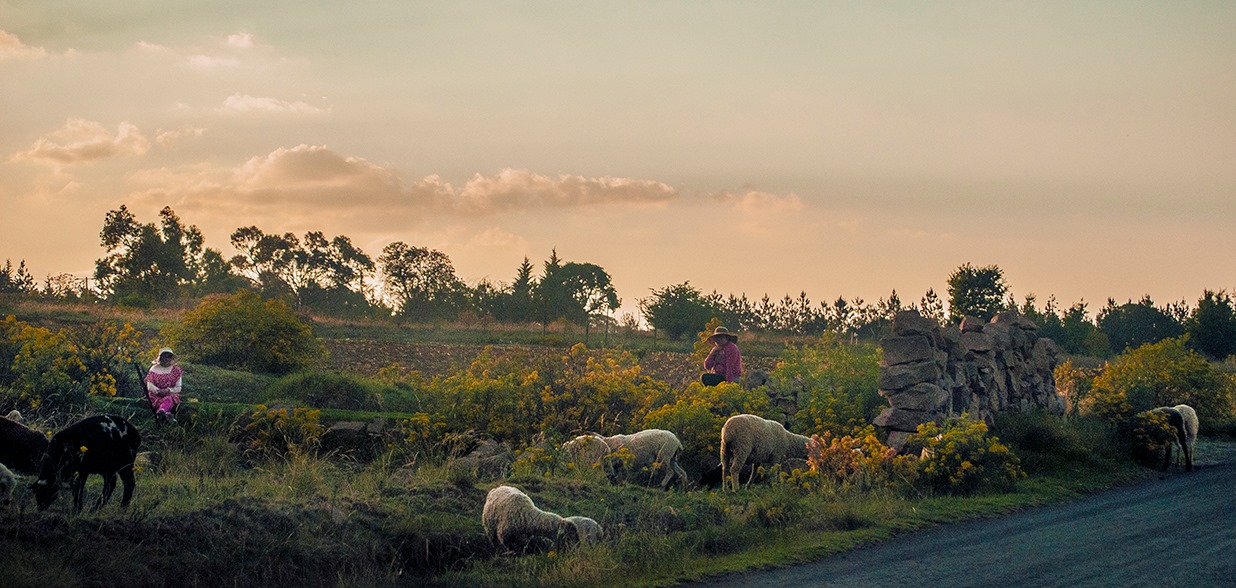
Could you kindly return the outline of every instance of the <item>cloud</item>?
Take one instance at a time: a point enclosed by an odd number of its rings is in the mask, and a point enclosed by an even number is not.
[[[224,46],[242,50],[252,49],[255,45],[254,37],[250,33],[244,32],[228,35],[224,40]]]
[[[46,163],[57,166],[93,162],[116,157],[144,155],[149,149],[151,143],[136,126],[128,122],[120,123],[114,135],[99,123],[77,118],[68,120],[63,128],[37,140],[28,150],[16,154],[11,158],[16,161],[28,161]]]
[[[155,141],[165,148],[170,147],[182,137],[186,136],[199,137],[205,133],[207,129],[185,125],[178,129],[170,130],[158,130]]]
[[[504,169],[492,178],[478,174],[457,192],[445,184],[446,191],[450,193],[446,206],[457,211],[475,214],[488,214],[512,209],[550,207],[575,207],[617,203],[638,204],[649,204],[665,202],[678,197],[678,191],[670,185],[655,181],[608,177],[590,178],[574,175],[546,176],[526,170]],[[424,182],[437,182],[436,176],[432,176]]]
[[[330,108],[320,108],[301,101],[291,102],[268,97],[260,97],[238,94],[227,97],[217,111],[224,114],[243,115],[257,113],[265,113],[303,115],[316,115],[330,113]]]
[[[0,61],[26,59],[39,59],[47,54],[46,50],[40,47],[34,47],[23,44],[17,36],[0,29]]]
[[[188,57],[188,64],[192,67],[198,69],[210,70],[219,69],[233,69],[241,66],[241,60],[235,57],[225,56],[216,56],[200,54]]]
[[[714,196],[734,208],[739,212],[745,214],[777,214],[801,210],[803,206],[801,199],[794,193],[782,195],[759,191],[748,191],[739,194],[723,192]]]

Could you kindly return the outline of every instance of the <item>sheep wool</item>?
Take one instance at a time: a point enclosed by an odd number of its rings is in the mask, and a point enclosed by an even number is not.
[[[6,467],[0,463],[0,505],[7,507],[12,501],[14,491],[17,483],[16,476]]]
[[[684,489],[688,483],[688,477],[678,460],[682,452],[682,444],[676,435],[670,431],[661,429],[646,429],[630,435],[619,434],[607,437],[592,433],[579,436],[563,445],[564,453],[581,463],[590,465],[600,462],[605,455],[627,449],[633,457],[630,467],[632,473],[641,471],[645,468],[660,474],[658,483],[661,488],[668,489],[676,479]],[[615,474],[607,469],[607,474]]]
[[[743,469],[749,465],[753,468],[763,465],[780,464],[790,458],[806,459],[811,438],[790,432],[779,422],[748,414],[731,416],[722,426],[720,455],[722,468],[722,489],[728,486],[736,491],[739,484],[739,477]]]
[[[1194,452],[1199,426],[1198,418],[1195,410],[1190,405],[1181,404],[1171,407],[1161,407],[1150,410],[1154,412],[1164,414],[1167,418],[1169,424],[1175,433],[1176,440],[1174,444],[1179,446],[1184,459],[1186,471],[1192,471],[1193,467]],[[1171,446],[1168,446],[1163,467],[1167,469],[1171,464],[1172,457]]]
[[[591,519],[584,517],[564,518],[557,514],[539,509],[525,493],[514,487],[503,485],[489,491],[482,513],[482,524],[486,535],[490,542],[509,551],[524,552],[534,549],[542,549],[556,545],[565,547],[582,541],[586,542],[601,538],[601,527]]]

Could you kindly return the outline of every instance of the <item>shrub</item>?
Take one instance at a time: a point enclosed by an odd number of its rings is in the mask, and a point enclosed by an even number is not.
[[[305,368],[324,353],[324,348],[315,338],[310,327],[301,321],[289,306],[279,299],[264,300],[255,292],[243,290],[229,296],[211,296],[185,314],[181,324],[168,330],[168,338],[184,357],[193,361],[237,369],[282,374]]]
[[[9,315],[0,325],[0,349],[4,354],[0,359],[0,382],[11,389],[9,402],[20,409],[50,412],[78,409],[84,405],[91,385],[106,391],[109,381],[103,378],[92,381],[79,356],[78,349],[63,332],[53,332],[45,328],[32,326]],[[110,389],[114,395],[114,378]]]
[[[1002,491],[1011,489],[1017,481],[1026,477],[1018,458],[994,436],[988,434],[988,427],[983,421],[971,421],[964,415],[960,419],[949,421],[942,426],[932,422],[920,425],[916,434],[907,443],[925,448],[920,465],[920,483],[928,490],[939,493],[958,495],[970,495],[987,491]]]
[[[877,439],[873,426],[869,426],[852,436],[846,435],[838,437],[827,431],[822,435],[813,435],[809,445],[807,462],[817,478],[818,489],[842,492],[849,491],[865,491],[877,488],[896,488],[905,485],[915,477],[914,456],[897,456],[896,451],[886,446]]]
[[[240,434],[244,442],[246,453],[252,456],[282,457],[302,449],[313,449],[317,447],[325,428],[320,423],[320,410],[297,408],[290,410],[269,408],[264,405],[258,405]]]
[[[831,332],[814,345],[791,346],[782,353],[778,365],[770,374],[773,387],[779,390],[800,390],[795,423],[807,433],[849,433],[867,425],[887,403],[878,393],[879,355],[875,346],[843,344]]]
[[[1154,467],[1159,465],[1164,461],[1165,455],[1176,439],[1175,432],[1167,420],[1167,415],[1160,412],[1142,412],[1134,416],[1132,429],[1133,435],[1132,451],[1135,461],[1145,466]]]
[[[318,372],[301,372],[283,377],[273,383],[266,392],[267,403],[277,400],[293,400],[311,407],[350,410],[382,410],[382,398],[377,386],[363,381],[355,377],[334,372]]]
[[[1232,417],[1233,384],[1231,379],[1220,373],[1202,356],[1186,348],[1186,340],[1177,338],[1146,345],[1120,355],[1106,366],[1096,378],[1090,395],[1082,405],[1083,411],[1117,424],[1130,423],[1134,415],[1156,407],[1188,404],[1197,411],[1202,429],[1209,423],[1228,422]]]

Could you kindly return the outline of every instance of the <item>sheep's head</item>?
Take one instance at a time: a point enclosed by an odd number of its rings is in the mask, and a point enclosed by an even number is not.
[[[594,543],[600,541],[603,536],[603,531],[599,524],[594,520],[590,518],[581,516],[572,516],[565,519],[575,528],[576,540],[581,543],[586,544]]]
[[[46,479],[41,476],[38,480],[33,483],[31,488],[36,499],[38,510],[43,511],[50,507],[57,497],[59,490],[59,483],[57,479]]]
[[[608,447],[602,437],[596,434],[585,434],[563,444],[563,451],[568,457],[579,465],[589,467],[599,464],[602,458],[608,451]]]

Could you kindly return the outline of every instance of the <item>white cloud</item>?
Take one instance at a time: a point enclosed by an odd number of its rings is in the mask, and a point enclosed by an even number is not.
[[[120,123],[114,135],[98,122],[75,118],[67,121],[64,127],[38,140],[27,150],[14,155],[13,160],[47,163],[57,166],[98,161],[115,157],[144,155],[149,149],[151,143],[136,126],[128,122]]]
[[[671,186],[656,181],[609,177],[591,178],[573,175],[561,175],[553,177],[519,169],[504,169],[492,178],[477,174],[460,190],[456,191],[445,185],[450,195],[448,205],[457,211],[478,214],[492,213],[504,210],[524,208],[585,206],[614,203],[645,204],[666,202],[678,197],[678,191]],[[425,181],[437,181],[436,176],[432,176]]]
[[[250,33],[244,32],[228,35],[224,41],[225,45],[232,48],[244,50],[252,49],[255,45],[254,37]]]
[[[24,59],[35,59],[40,58],[46,55],[46,50],[40,47],[34,47],[26,45],[15,35],[0,29],[0,61]]]
[[[219,113],[238,115],[257,113],[266,113],[304,115],[317,115],[331,112],[329,108],[320,108],[301,101],[291,102],[268,97],[257,97],[244,94],[233,94],[224,100],[223,104],[217,109]]]
[[[178,129],[170,130],[166,130],[160,129],[156,134],[156,142],[165,148],[170,147],[182,137],[190,136],[193,137],[201,137],[207,130],[203,128],[185,125]]]
[[[225,56],[215,56],[200,54],[188,57],[188,62],[191,67],[199,69],[211,70],[216,69],[233,69],[241,66],[241,62],[238,58]]]
[[[716,197],[733,207],[738,211],[744,214],[777,214],[801,210],[803,206],[801,199],[794,193],[782,195],[758,191],[748,191],[738,194],[726,192],[717,195]]]

